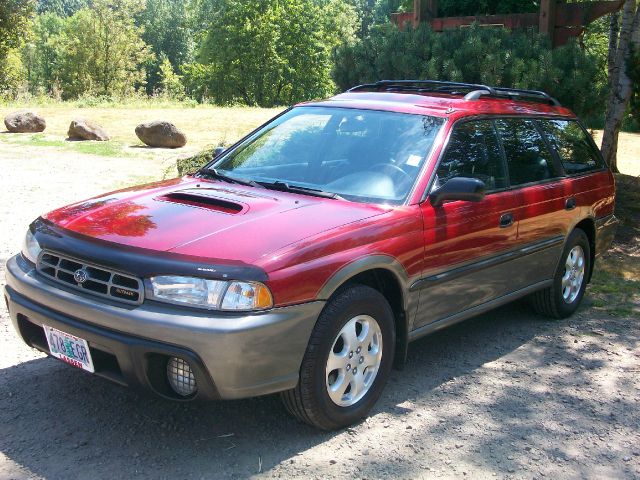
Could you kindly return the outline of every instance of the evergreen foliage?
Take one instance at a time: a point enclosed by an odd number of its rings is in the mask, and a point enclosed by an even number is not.
[[[474,26],[467,28],[447,31],[446,34],[434,33],[428,26],[422,25],[416,29],[402,32],[391,26],[356,44],[342,46],[336,51],[335,60],[334,79],[341,90],[360,84],[382,79],[398,79],[402,78],[448,80],[520,88],[545,90],[582,116],[592,116],[602,111],[604,99],[603,73],[590,54],[581,50],[576,43],[552,50],[547,37],[533,32],[511,32],[505,29],[493,29]]]

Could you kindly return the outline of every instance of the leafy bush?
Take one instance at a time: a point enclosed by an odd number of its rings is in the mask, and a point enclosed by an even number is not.
[[[475,26],[437,33],[424,24],[413,30],[400,31],[394,26],[386,26],[375,31],[367,38],[356,43],[338,48],[334,54],[335,66],[333,74],[336,84],[343,90],[355,85],[383,79],[428,79],[457,81],[546,91],[574,110],[578,115],[587,117],[599,114],[604,108],[604,73],[588,52],[583,51],[574,41],[561,48],[551,49],[547,36],[531,31],[513,31]]]
[[[182,159],[180,159],[176,162],[176,166],[179,176],[181,176],[195,172],[211,161],[213,161],[215,149],[224,145],[221,143],[216,146],[208,147],[194,156]]]

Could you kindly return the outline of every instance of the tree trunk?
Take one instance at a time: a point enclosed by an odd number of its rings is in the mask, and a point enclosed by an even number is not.
[[[613,172],[618,172],[617,163],[617,152],[618,136],[624,119],[624,115],[630,100],[632,92],[632,83],[626,72],[627,62],[633,48],[640,45],[640,9],[636,9],[636,0],[627,0],[624,5],[623,10],[622,22],[618,39],[610,38],[609,45],[610,49],[608,61],[610,93],[608,97],[604,131],[601,149],[605,159]],[[615,33],[615,28],[612,19],[611,28],[611,33]],[[611,48],[617,44],[615,52],[611,52]]]
[[[611,14],[610,17],[609,40],[608,47],[607,65],[608,67],[608,77],[609,87],[611,87],[611,82],[613,78],[613,72],[618,43],[619,29],[619,12],[617,11]]]

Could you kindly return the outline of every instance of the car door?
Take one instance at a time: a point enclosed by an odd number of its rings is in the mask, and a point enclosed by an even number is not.
[[[411,288],[420,290],[419,306],[414,325],[415,329],[481,304],[503,295],[511,290],[511,280],[508,270],[509,250],[513,248],[517,238],[517,217],[516,212],[519,202],[517,194],[509,190],[505,163],[492,121],[486,118],[456,123],[453,128],[446,148],[437,167],[433,190],[455,177],[470,177],[482,180],[486,186],[486,195],[481,202],[451,201],[435,207],[427,200],[421,204],[424,227],[424,239],[425,249],[423,275]]]
[[[517,195],[520,206],[515,210],[519,221],[518,230],[518,268],[512,273],[512,280],[519,289],[526,288],[552,278],[566,237],[576,203],[573,197],[571,181],[565,177],[563,168],[557,157],[553,155],[538,126],[536,120],[519,118],[505,118],[495,120],[496,128],[505,153],[511,187]]]

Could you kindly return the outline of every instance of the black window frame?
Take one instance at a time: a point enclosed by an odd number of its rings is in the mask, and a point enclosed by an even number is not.
[[[473,121],[487,120],[491,122],[500,147],[504,167],[507,174],[507,187],[490,191],[485,195],[489,195],[554,182],[567,178],[574,178],[607,170],[609,166],[602,156],[600,151],[581,121],[577,118],[557,115],[524,115],[510,114],[504,115],[496,114],[494,115],[475,115],[461,118],[454,120],[444,142],[419,203],[425,202],[432,190],[438,168],[447,151],[453,133],[458,124]],[[495,122],[504,119],[519,119],[532,121],[551,155],[553,163],[559,176],[527,183],[515,185],[511,184],[511,177],[502,139],[497,130]],[[567,174],[558,154],[551,144],[538,121],[553,120],[576,121],[589,137],[592,149],[603,159],[603,168],[571,175]]]
[[[514,185],[512,184],[508,161],[502,138],[498,132],[498,139],[502,147],[502,152],[504,160],[507,165],[507,172],[509,179],[509,183],[512,189],[525,187],[552,182],[567,177],[566,171],[565,171],[560,158],[552,147],[538,123],[539,117],[519,116],[499,116],[493,118],[494,126],[496,121],[503,120],[517,120],[530,121],[534,128],[540,136],[550,155],[553,166],[558,174],[559,175],[553,177]]]
[[[562,167],[565,177],[570,178],[574,178],[599,172],[609,170],[610,168],[593,138],[584,125],[579,119],[575,118],[537,118],[536,121],[539,130],[545,139],[552,153]],[[562,162],[562,158],[549,139],[541,123],[545,121],[563,121],[576,123],[585,135],[587,142],[592,153],[601,160],[602,166],[591,170],[588,170],[571,174],[567,173]]]
[[[431,192],[438,170],[449,149],[454,130],[465,123],[478,122],[488,122],[490,125],[497,142],[500,158],[505,175],[505,180],[506,186],[487,191],[485,195],[491,195],[495,193],[505,192],[511,189],[511,178],[509,175],[509,171],[504,153],[504,149],[493,118],[488,116],[465,117],[454,121],[449,132],[437,160],[426,188],[420,200],[420,203],[424,202]]]

